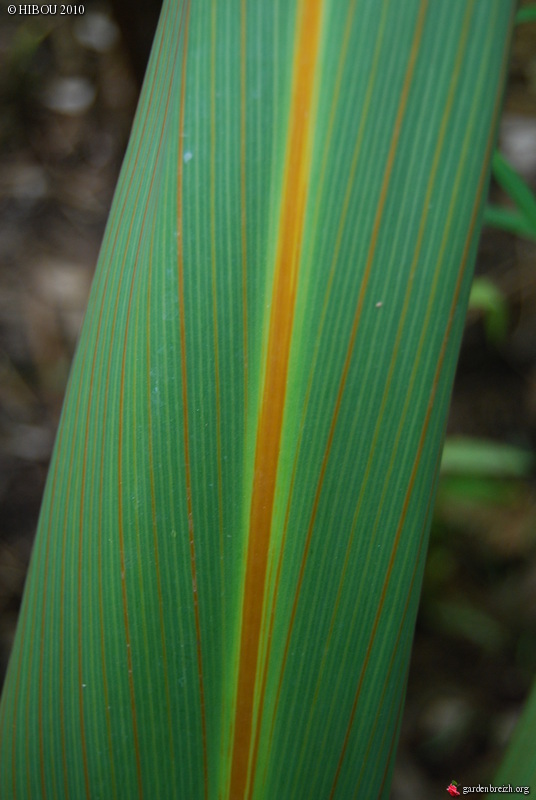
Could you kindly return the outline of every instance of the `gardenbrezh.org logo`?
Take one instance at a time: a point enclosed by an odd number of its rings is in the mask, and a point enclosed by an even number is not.
[[[514,787],[510,784],[504,785],[483,785],[479,784],[475,786],[460,787],[457,781],[453,780],[445,790],[452,796],[460,796],[460,794],[479,793],[490,793],[519,794],[530,795],[530,787],[526,787],[518,786]]]

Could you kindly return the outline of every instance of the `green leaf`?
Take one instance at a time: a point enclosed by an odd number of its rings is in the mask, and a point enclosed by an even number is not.
[[[495,785],[511,783],[513,787],[523,787],[527,789],[523,794],[529,794],[531,789],[535,785],[536,775],[536,759],[534,755],[534,732],[536,728],[536,685],[531,692],[519,722],[514,732],[511,743],[494,779]]]
[[[388,797],[449,397],[465,318],[478,232],[503,89],[515,3],[502,0],[404,0],[343,0],[167,1],[164,9],[108,226],[65,402],[0,712],[0,794],[12,798],[335,798]]]
[[[504,296],[490,279],[480,277],[474,279],[469,298],[469,310],[478,310],[483,312],[485,329],[489,340],[498,343],[503,342],[507,334],[508,322],[508,310],[506,301]]]
[[[498,653],[508,639],[508,632],[503,625],[486,612],[472,605],[468,599],[464,598],[454,599],[455,600],[439,599],[429,602],[427,610],[428,623],[433,625],[435,630],[439,630],[444,634],[455,640],[459,639],[468,641],[489,654]]]
[[[519,212],[514,210],[492,205],[487,205],[484,212],[483,224],[507,231],[523,238],[536,239],[536,231],[533,226],[529,223],[524,215]]]
[[[520,24],[530,22],[536,22],[536,5],[532,5],[523,8],[518,11],[515,20],[516,24]]]
[[[536,199],[531,189],[519,174],[508,162],[500,152],[495,151],[492,162],[493,176],[500,186],[507,192],[518,208],[528,224],[532,232],[533,236],[536,235]]]
[[[451,437],[446,440],[441,463],[441,474],[460,474],[487,477],[527,477],[533,463],[533,457],[531,453],[518,447],[485,440],[473,439],[469,437]]]

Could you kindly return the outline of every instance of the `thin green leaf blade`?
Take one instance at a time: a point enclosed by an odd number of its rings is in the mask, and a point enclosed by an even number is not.
[[[536,199],[531,189],[522,177],[499,151],[495,151],[492,162],[493,175],[501,187],[508,193],[519,209],[534,233],[536,232]]]
[[[536,233],[534,228],[524,215],[519,212],[514,210],[493,205],[487,205],[484,213],[483,224],[487,225],[511,232],[518,236],[525,238],[532,239],[536,238]]]
[[[533,463],[533,456],[529,451],[514,446],[482,439],[475,439],[460,436],[448,438],[444,446],[441,464],[442,474],[490,477],[509,477],[522,478],[528,475]]]
[[[536,5],[531,5],[520,9],[517,13],[515,20],[517,24],[521,24],[533,22],[536,22]]]
[[[533,744],[534,738],[533,734],[536,727],[536,690],[533,686],[522,714],[513,735],[505,756],[494,778],[494,784],[499,785],[510,784],[514,787],[523,787],[523,794],[529,794],[536,778],[536,762]]]

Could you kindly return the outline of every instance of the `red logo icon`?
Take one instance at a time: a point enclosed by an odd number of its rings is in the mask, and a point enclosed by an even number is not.
[[[457,782],[453,780],[447,788],[446,791],[452,796],[460,796],[460,793],[457,788],[458,784]]]

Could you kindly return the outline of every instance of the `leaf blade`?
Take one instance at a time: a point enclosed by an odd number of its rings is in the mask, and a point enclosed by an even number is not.
[[[514,4],[471,2],[447,9],[443,3],[411,1],[401,18],[395,2],[328,3],[166,3],[127,159],[115,201],[67,399],[2,710],[2,737],[15,726],[25,733],[2,748],[2,780],[13,796],[188,796],[284,796],[291,761],[295,794],[325,797],[388,792],[445,415],[470,281],[470,271],[504,73]],[[255,574],[256,520],[262,522],[264,588],[246,576]],[[295,42],[320,65],[318,82],[296,61]],[[266,511],[258,484],[260,466],[270,472]],[[253,628],[254,667],[239,655]],[[294,202],[289,161],[300,177]],[[236,705],[245,696],[246,735]],[[36,708],[41,733],[33,736]]]

